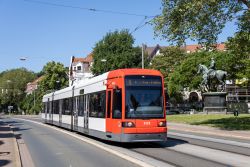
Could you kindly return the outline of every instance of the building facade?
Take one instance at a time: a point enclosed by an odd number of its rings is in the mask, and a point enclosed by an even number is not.
[[[69,69],[69,86],[71,86],[75,83],[81,80],[88,78],[93,77],[93,75],[91,71],[91,69],[93,62],[93,55],[92,53],[87,56],[88,57],[82,58],[77,58],[73,56],[71,58]]]
[[[32,94],[37,88],[38,90],[39,83],[43,78],[45,76],[40,76],[40,77],[31,82],[27,83],[25,92],[27,95]]]
[[[145,53],[149,54],[148,55],[150,60],[151,60],[156,56],[161,54],[161,50],[171,46],[160,46],[158,43],[157,45],[153,47],[151,46],[144,45],[145,49],[144,47]],[[191,53],[196,52],[200,50],[203,50],[202,46],[197,44],[193,44],[195,45],[190,45],[182,46],[181,49],[182,49],[187,53]],[[219,43],[221,44],[216,44],[215,48],[219,51],[225,51],[226,49],[225,44],[223,43]]]

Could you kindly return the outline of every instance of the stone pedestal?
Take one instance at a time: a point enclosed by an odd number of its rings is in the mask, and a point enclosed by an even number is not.
[[[207,113],[222,113],[226,114],[227,112],[226,101],[226,97],[227,93],[225,92],[207,92],[202,94],[203,98],[204,105],[203,112]]]

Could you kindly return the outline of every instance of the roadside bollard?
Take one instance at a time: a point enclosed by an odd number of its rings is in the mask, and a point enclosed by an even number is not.
[[[234,116],[238,116],[239,114],[238,110],[234,110]]]

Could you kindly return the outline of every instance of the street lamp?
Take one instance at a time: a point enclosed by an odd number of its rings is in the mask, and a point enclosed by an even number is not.
[[[142,62],[142,69],[144,69],[144,44],[142,42],[142,58],[141,56]]]
[[[20,57],[20,59],[18,60],[25,61],[27,60],[27,57]]]
[[[107,68],[106,70],[107,65],[106,64],[107,60],[105,59],[101,59],[101,62],[105,63],[105,68],[104,69],[106,73],[107,71],[106,72]]]
[[[60,81],[58,80],[56,81],[56,85],[55,89],[58,90],[59,89],[59,85]]]
[[[9,85],[12,82],[11,80],[6,80],[6,82],[8,85],[7,84],[6,94],[9,93],[10,85]],[[11,112],[11,109],[13,109],[13,106],[9,106],[9,104],[8,104],[8,112],[9,112],[9,116]],[[9,99],[9,96],[7,95],[7,98]],[[11,98],[11,94],[10,94],[10,98]],[[10,102],[8,101],[8,103]],[[11,92],[10,93],[11,93]]]

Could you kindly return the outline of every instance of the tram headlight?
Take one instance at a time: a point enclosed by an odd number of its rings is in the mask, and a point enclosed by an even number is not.
[[[166,121],[160,121],[159,123],[158,121],[158,126],[161,127],[165,127],[166,125]]]
[[[132,122],[122,122],[122,127],[135,127],[135,124]]]

